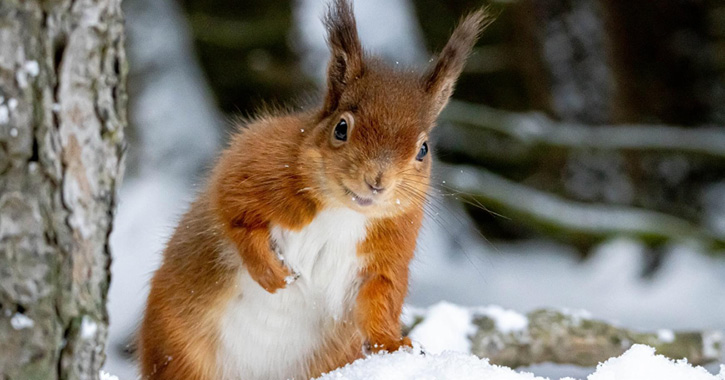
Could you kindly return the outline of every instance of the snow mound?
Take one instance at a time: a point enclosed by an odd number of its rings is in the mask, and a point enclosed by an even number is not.
[[[407,325],[412,325],[417,318],[423,319],[409,333],[410,338],[423,344],[426,352],[436,354],[446,351],[469,353],[471,349],[470,337],[476,332],[476,327],[473,322],[474,318],[483,316],[493,320],[496,328],[503,333],[513,333],[525,330],[528,326],[528,320],[525,315],[497,306],[489,306],[473,308],[465,307],[442,301],[426,309],[407,306],[403,310],[402,321]]]
[[[700,380],[725,380],[725,368],[721,368],[719,376],[714,376],[702,367],[693,367],[685,360],[674,361],[664,356],[655,354],[655,348],[643,345],[635,345],[619,357],[609,359],[598,366],[596,372],[588,377],[588,380]]]
[[[426,310],[409,307],[405,309],[403,320],[408,319],[411,323],[416,316],[424,317],[422,322],[416,325],[409,335],[412,340],[423,343],[427,353],[437,354],[445,351],[470,352],[471,343],[469,336],[475,333],[475,327],[472,323],[472,316],[470,310],[447,302],[440,302]]]
[[[508,368],[490,364],[487,359],[480,359],[475,356],[451,351],[446,351],[440,354],[429,354],[423,355],[416,353],[404,351],[398,351],[391,354],[377,354],[356,361],[346,366],[321,376],[318,380],[363,380],[387,380],[391,379],[402,380],[468,380],[478,380],[482,379],[491,380],[545,380],[530,373],[520,373]]]
[[[321,376],[318,380],[385,380],[389,379],[404,380],[481,380],[547,380],[529,373],[519,372],[509,368],[490,364],[487,359],[480,359],[472,355],[448,351],[438,354],[422,355],[418,353],[406,351],[398,351],[391,354],[373,355]],[[701,367],[693,367],[685,360],[674,361],[655,353],[655,349],[645,345],[635,345],[619,357],[613,358],[598,366],[596,372],[588,376],[587,380],[725,380],[725,366],[721,366],[720,375],[712,375]],[[560,380],[573,380],[571,377]]]
[[[109,373],[102,371],[101,370],[99,375],[100,380],[119,380],[118,377],[109,374]]]

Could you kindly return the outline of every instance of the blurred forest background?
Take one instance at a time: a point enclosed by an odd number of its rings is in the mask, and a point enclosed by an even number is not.
[[[467,208],[487,238],[518,239],[546,235],[579,245],[585,255],[590,244],[621,230],[658,244],[679,233],[696,235],[722,248],[725,226],[711,213],[720,211],[702,195],[725,178],[725,133],[715,126],[725,124],[725,5],[715,1],[519,1],[491,2],[490,10],[498,19],[483,35],[456,89],[456,102],[447,112],[436,140],[440,159],[450,164],[470,163],[514,182],[501,185],[562,197],[561,211],[576,211],[584,205],[617,205],[617,209],[632,213],[634,225],[606,225],[598,226],[566,225],[567,214],[541,214],[517,206],[514,192],[497,196],[495,189],[465,189],[494,211],[507,216],[522,214],[528,218],[501,218],[474,205]],[[264,102],[288,104],[304,93],[315,91],[325,60],[305,61],[308,47],[295,22],[295,1],[278,1],[182,0],[181,4],[188,20],[199,61],[223,114],[250,114]],[[418,0],[399,11],[412,11],[413,27],[394,22],[376,26],[400,46],[381,51],[391,61],[425,65],[429,52],[440,50],[458,19],[466,12],[482,5],[481,1],[462,0],[446,1]],[[390,5],[377,1],[375,12],[385,13]],[[663,214],[638,213],[640,209]]]
[[[585,308],[595,315],[635,328],[725,329],[725,60],[725,2],[712,0],[503,0],[487,2],[468,0],[357,0],[356,11],[363,45],[395,64],[423,67],[444,44],[457,20],[467,11],[487,4],[496,18],[476,47],[432,141],[438,162],[434,183],[437,194],[429,203],[438,220],[427,220],[413,272],[409,302],[423,306],[442,300],[472,305],[495,303],[525,312],[536,307]],[[170,230],[203,180],[204,172],[227,136],[236,115],[248,115],[265,103],[290,104],[321,89],[327,54],[321,22],[324,0],[126,0],[130,69],[130,121],[127,172],[112,240],[114,281],[110,297],[111,327],[110,372],[124,376],[124,348],[139,316],[148,281]],[[589,369],[541,367],[530,369],[541,375],[582,375]]]

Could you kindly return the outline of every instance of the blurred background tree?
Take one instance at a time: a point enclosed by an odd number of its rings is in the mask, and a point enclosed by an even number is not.
[[[292,2],[256,0],[249,1],[219,0],[202,1],[180,0],[186,13],[200,60],[222,110],[228,114],[250,113],[264,101],[288,102],[300,93],[313,88],[314,84],[300,69],[298,56],[291,48],[291,32],[293,28]]]

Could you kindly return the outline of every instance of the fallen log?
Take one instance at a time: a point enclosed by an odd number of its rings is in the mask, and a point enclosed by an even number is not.
[[[644,344],[655,348],[657,352],[673,359],[687,358],[688,362],[695,365],[703,365],[720,360],[723,353],[723,334],[719,331],[681,331],[661,330],[653,332],[639,332],[592,318],[588,313],[546,309],[535,310],[525,315],[494,306],[466,308],[446,303],[440,303],[428,309],[407,308],[403,318],[404,331],[416,341],[417,337],[425,348],[426,338],[431,336],[431,331],[437,330],[436,334],[462,334],[461,339],[467,339],[470,343],[469,352],[481,358],[488,358],[492,363],[513,368],[547,362],[585,366],[595,366],[611,357],[618,356],[635,344]],[[460,324],[467,324],[461,328]]]

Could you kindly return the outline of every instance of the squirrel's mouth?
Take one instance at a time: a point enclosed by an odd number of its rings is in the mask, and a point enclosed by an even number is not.
[[[362,197],[357,194],[345,186],[344,185],[342,186],[347,196],[351,197],[351,200],[361,207],[364,207],[369,206],[373,204],[373,199],[369,198]]]

